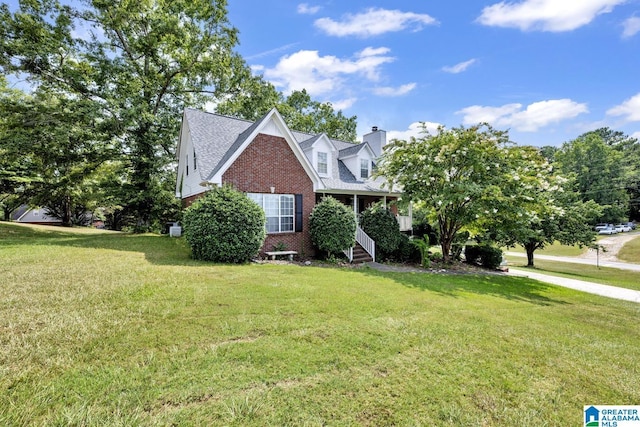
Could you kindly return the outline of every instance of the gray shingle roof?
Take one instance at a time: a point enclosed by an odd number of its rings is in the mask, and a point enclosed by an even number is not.
[[[323,183],[330,189],[334,190],[355,191],[362,191],[367,192],[371,191],[378,192],[389,192],[388,188],[383,188],[384,180],[380,179],[372,180],[373,179],[362,180],[358,180],[351,172],[342,161],[338,160],[338,176],[330,178],[322,178]]]
[[[362,149],[363,149],[366,144],[367,143],[363,143],[344,148],[339,150],[339,157],[340,159],[354,155],[358,154],[358,152]]]
[[[306,150],[312,146],[323,134],[319,134],[301,142],[300,141],[300,140],[296,138],[296,139],[299,143],[300,147],[304,150]],[[293,137],[296,137],[295,133]],[[300,134],[301,137],[304,134]]]
[[[255,129],[264,121],[268,114],[254,122],[244,120],[232,117],[190,109],[185,109],[185,120],[189,127],[193,144],[197,154],[198,170],[203,181],[207,180],[217,173],[224,164],[242,145]],[[388,192],[390,190],[381,188],[382,180],[376,180],[358,181],[341,160],[335,159],[333,164],[338,166],[333,168],[333,176],[322,178],[322,182],[330,189],[336,190]],[[339,151],[339,158],[358,153],[366,143],[356,144],[333,139],[329,139]],[[295,131],[291,131],[293,136],[303,149],[309,148],[321,135],[313,135]]]
[[[185,118],[190,130],[192,142],[197,153],[198,171],[203,181],[207,180],[212,175],[213,171],[220,167],[222,159],[232,154],[231,149],[239,138],[241,134],[252,126],[252,122],[197,110],[191,109],[185,109]]]

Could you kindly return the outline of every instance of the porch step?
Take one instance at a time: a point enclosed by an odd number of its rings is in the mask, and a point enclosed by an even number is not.
[[[360,244],[356,243],[356,245],[353,250],[353,258],[352,263],[356,264],[368,262],[372,262],[373,258],[364,250]]]

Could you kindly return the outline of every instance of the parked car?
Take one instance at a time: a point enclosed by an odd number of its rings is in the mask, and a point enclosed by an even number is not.
[[[599,231],[608,227],[609,227],[609,224],[605,223],[599,223],[594,227],[595,231]]]
[[[615,229],[619,231],[617,232],[629,232],[631,231],[631,227],[630,227],[626,224],[619,224],[615,226]]]
[[[633,230],[635,230],[637,226],[635,222],[627,222],[626,225],[627,225]]]
[[[614,227],[608,226],[608,227],[601,229],[598,232],[598,234],[603,235],[608,235],[617,234],[619,231]]]

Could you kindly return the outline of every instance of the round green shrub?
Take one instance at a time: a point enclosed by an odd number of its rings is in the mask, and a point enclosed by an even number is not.
[[[501,249],[488,245],[469,245],[465,246],[465,259],[467,263],[480,265],[486,268],[495,269],[499,267],[503,258],[503,253]]]
[[[315,206],[310,216],[310,232],[313,244],[319,249],[328,253],[329,255],[336,254],[355,245],[356,222],[354,213],[350,208],[331,197],[324,197],[321,202]]]
[[[360,225],[364,232],[372,238],[376,244],[376,253],[380,259],[387,258],[391,256],[398,248],[401,244],[402,234],[399,229],[399,226],[394,214],[391,211],[380,204],[374,204],[368,208],[361,214],[360,221]]]
[[[228,263],[243,263],[248,261],[257,254],[264,242],[266,234],[265,229],[266,218],[263,209],[245,195],[229,186],[223,186],[212,189],[204,196],[193,203],[184,213],[182,223],[186,240],[190,246],[193,258],[201,260]]]
[[[411,239],[405,234],[401,234],[400,244],[397,249],[393,252],[392,256],[393,260],[404,263],[421,263],[422,259],[421,255],[421,251],[417,245],[413,243]]]

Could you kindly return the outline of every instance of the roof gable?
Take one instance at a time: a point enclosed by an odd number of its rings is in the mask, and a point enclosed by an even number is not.
[[[324,133],[313,136],[313,137],[303,141],[299,144],[303,151],[306,151],[317,146],[319,142],[323,142],[331,148],[331,150],[338,151],[335,144],[325,133]]]
[[[221,163],[231,149],[236,145],[237,141],[244,132],[252,126],[252,122],[197,110],[189,109],[185,109],[183,120],[187,123],[191,137],[191,141],[197,153],[198,161],[198,171],[203,182],[216,170],[220,168]],[[180,146],[176,152],[180,154]]]
[[[364,149],[372,160],[375,159],[375,155],[367,142],[363,142],[363,143],[355,145],[351,147],[344,148],[339,151],[339,158],[340,160],[351,157],[359,155]]]
[[[299,144],[276,109],[274,108],[259,120],[248,127],[239,135],[229,147],[226,152],[207,178],[207,181],[217,184],[221,183],[223,174],[227,170],[259,133],[283,137],[291,149],[313,183],[314,191],[324,186],[319,176],[304,154]]]

